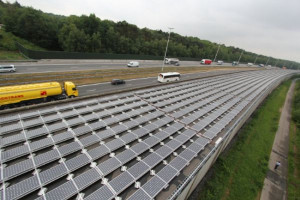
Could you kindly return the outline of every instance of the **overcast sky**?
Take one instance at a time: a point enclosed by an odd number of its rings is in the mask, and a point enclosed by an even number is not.
[[[173,32],[186,36],[194,36],[214,42],[237,47],[256,53],[277,58],[286,59],[300,62],[300,0],[17,0],[22,6],[29,6],[46,12],[68,16],[94,13],[98,18],[112,20],[116,22],[124,20],[141,28],[145,27],[156,30],[168,31],[168,27],[174,28]],[[7,2],[15,2],[15,0],[10,0]]]

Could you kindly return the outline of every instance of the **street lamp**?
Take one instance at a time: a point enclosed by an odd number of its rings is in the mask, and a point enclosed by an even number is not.
[[[270,57],[269,57],[265,65],[266,67],[269,61]]]
[[[257,60],[258,56],[258,55],[257,55],[254,61],[254,66]]]
[[[220,44],[219,44],[216,54],[213,61],[214,63],[216,59],[220,48]]]
[[[244,51],[242,51],[238,60],[238,65],[239,63],[241,58]]]
[[[162,70],[162,72],[165,64],[166,53],[167,54],[168,45],[170,37],[171,30],[175,28],[169,28],[168,26],[169,32],[167,43],[164,57],[163,61]]]

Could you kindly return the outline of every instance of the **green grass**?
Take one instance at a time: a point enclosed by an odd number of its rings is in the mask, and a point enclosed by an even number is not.
[[[46,50],[42,48],[41,48],[26,40],[20,38],[16,36],[11,33],[7,32],[4,31],[4,29],[0,29],[0,60],[22,60],[27,59],[24,57],[19,53],[17,48],[15,44],[15,41],[19,42],[21,44],[25,47],[29,49],[36,50]]]
[[[299,98],[300,100],[300,81],[297,81],[294,94],[292,111],[293,119],[290,124],[290,143],[289,147],[288,164],[288,199],[290,200],[294,200],[300,197],[300,145],[300,124],[298,123],[300,119],[297,119],[297,122],[295,117],[295,113],[300,111],[299,105],[300,103]]]
[[[199,199],[212,200],[225,200],[230,199],[234,200],[243,199],[256,199],[262,189],[264,180],[268,169],[268,162],[280,116],[280,109],[283,105],[287,92],[292,81],[286,81],[275,90],[272,93],[255,113],[252,118],[242,129],[237,140],[230,150],[219,158],[213,167],[213,176],[205,184],[199,195]]]

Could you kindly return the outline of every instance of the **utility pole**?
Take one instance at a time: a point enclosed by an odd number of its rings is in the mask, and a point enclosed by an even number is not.
[[[238,60],[238,65],[239,63],[241,58],[244,51],[242,51]]]
[[[269,61],[270,57],[269,57],[265,65],[266,67]]]
[[[167,54],[168,45],[170,37],[171,30],[175,28],[169,28],[168,26],[169,32],[167,43],[164,57],[163,61],[162,70],[162,72],[165,64],[166,53]]]
[[[277,64],[279,60],[278,58],[274,66],[277,67]]]
[[[219,44],[216,54],[213,61],[214,63],[216,59],[220,48],[220,44]]]
[[[253,64],[255,65],[256,61],[257,61],[258,55],[257,55],[255,59]]]

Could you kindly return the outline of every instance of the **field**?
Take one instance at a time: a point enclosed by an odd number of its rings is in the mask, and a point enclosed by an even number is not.
[[[251,119],[241,130],[236,141],[230,150],[229,150],[218,159],[212,169],[212,177],[204,185],[199,194],[199,199],[212,200],[247,199],[251,200],[255,199],[259,199],[268,167],[269,158],[278,124],[278,122],[280,115],[280,109],[283,105],[287,92],[292,81],[286,81],[272,93],[254,114]]]

